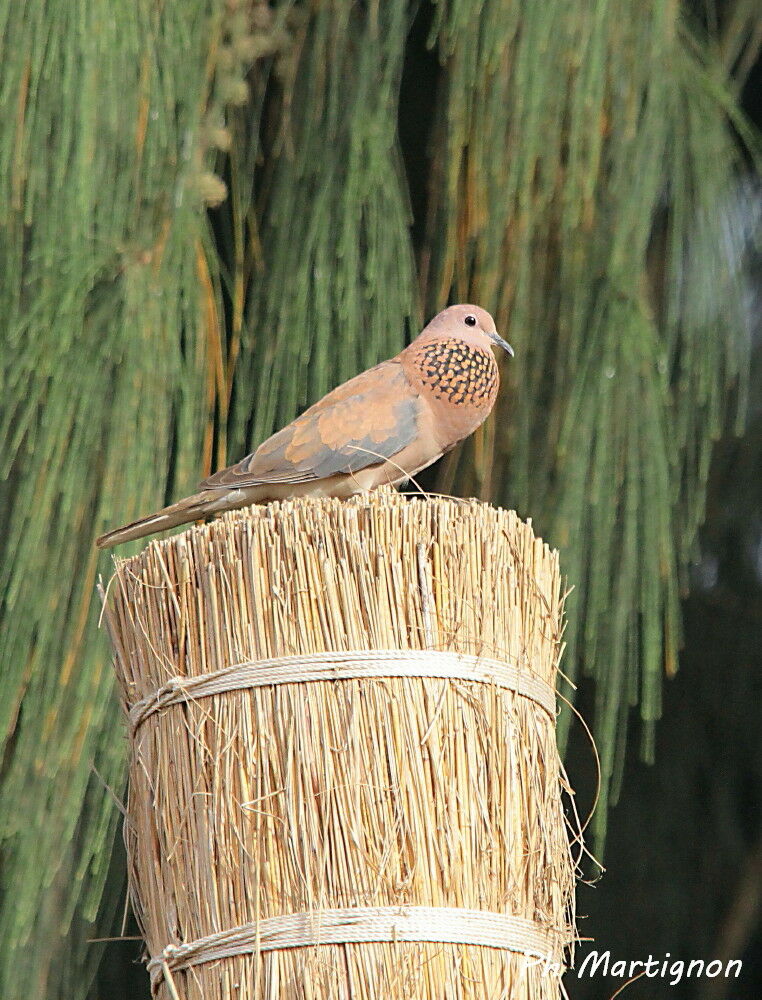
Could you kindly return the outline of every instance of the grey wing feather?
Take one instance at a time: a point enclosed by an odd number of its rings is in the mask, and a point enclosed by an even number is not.
[[[329,394],[291,423],[268,439],[253,453],[232,467],[219,471],[200,484],[199,489],[230,488],[270,484],[302,483],[352,473],[390,459],[412,443],[419,431],[421,400],[411,389],[400,363],[391,360],[354,378]]]

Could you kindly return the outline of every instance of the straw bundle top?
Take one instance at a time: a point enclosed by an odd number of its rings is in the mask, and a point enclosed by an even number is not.
[[[534,975],[529,958],[560,964],[573,932],[573,870],[560,800],[562,774],[554,741],[553,686],[561,644],[561,600],[557,557],[513,514],[473,502],[416,500],[385,493],[346,502],[299,500],[229,514],[219,521],[149,547],[140,556],[119,562],[106,609],[123,700],[130,718],[133,747],[127,836],[132,901],[148,943],[154,988],[193,998],[245,997],[322,998],[484,997],[520,982],[537,997],[557,997],[558,975]]]

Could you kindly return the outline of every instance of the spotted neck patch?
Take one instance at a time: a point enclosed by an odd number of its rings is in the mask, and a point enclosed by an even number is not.
[[[498,367],[492,351],[481,349],[456,338],[432,341],[421,346],[415,357],[415,364],[419,377],[436,398],[454,405],[486,406],[491,408],[498,390]]]

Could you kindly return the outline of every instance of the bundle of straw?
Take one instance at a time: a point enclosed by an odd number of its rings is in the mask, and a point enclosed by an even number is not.
[[[410,500],[390,491],[349,500],[297,500],[239,511],[146,548],[138,557],[118,561],[105,608],[121,691],[131,724],[130,788],[125,827],[132,903],[147,943],[154,993],[165,998],[267,1000],[556,999],[561,989],[559,965],[573,936],[574,869],[561,801],[564,778],[555,743],[554,715],[530,689],[553,685],[561,648],[561,597],[557,556],[514,513],[446,498]],[[490,679],[416,675],[449,661],[441,652],[412,654],[409,677],[404,652],[431,650],[505,662],[524,682],[520,693]],[[331,659],[372,659],[371,650],[402,651],[398,676],[382,662],[376,675],[297,677]],[[504,916],[548,942],[545,947],[507,943],[484,931]],[[418,926],[419,940],[404,939],[407,932],[352,935],[370,913],[379,925]],[[240,671],[269,670],[253,687]],[[288,936],[307,919],[308,941]],[[292,658],[262,667],[261,660]]]

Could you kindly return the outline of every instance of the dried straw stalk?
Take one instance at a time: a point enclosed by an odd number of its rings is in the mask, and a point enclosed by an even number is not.
[[[560,798],[565,785],[550,716],[532,701],[492,684],[410,677],[283,684],[221,694],[167,708],[149,717],[133,735],[126,830],[131,898],[150,953],[262,918],[325,908],[403,904],[482,909],[527,917],[568,941],[573,935],[574,867]],[[197,676],[241,661],[314,652],[380,648],[450,650],[508,660],[553,683],[561,650],[562,610],[557,556],[515,514],[476,503],[437,498],[414,500],[383,492],[349,501],[299,500],[236,512],[148,547],[133,559],[118,560],[106,611],[125,708],[177,675]],[[397,1000],[417,998],[557,1000],[560,978],[519,955],[476,945],[390,942],[328,945],[237,956],[179,971],[155,986],[158,996],[208,1000]]]

